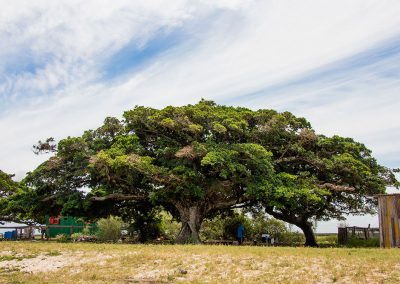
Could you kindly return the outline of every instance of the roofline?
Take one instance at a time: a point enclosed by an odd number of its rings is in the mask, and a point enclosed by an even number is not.
[[[400,193],[392,193],[390,194],[378,194],[374,195],[375,197],[386,196],[400,196]]]

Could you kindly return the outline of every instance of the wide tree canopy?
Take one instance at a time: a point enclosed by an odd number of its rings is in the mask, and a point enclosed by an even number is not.
[[[393,173],[388,169],[379,165],[365,146],[350,139],[335,136],[331,138],[315,134],[309,123],[303,118],[298,118],[288,112],[281,113],[271,110],[254,111],[246,108],[217,105],[213,102],[202,100],[198,104],[160,109],[137,107],[124,113],[122,122],[115,118],[107,118],[102,126],[96,130],[88,130],[80,137],[69,137],[59,142],[56,149],[53,138],[35,145],[35,152],[56,150],[55,155],[41,165],[24,179],[32,206],[29,211],[38,213],[43,211],[75,215],[98,216],[103,214],[129,212],[133,208],[150,211],[153,206],[161,205],[182,221],[182,227],[177,242],[199,241],[198,232],[203,219],[235,206],[262,204],[267,212],[278,218],[298,226],[306,233],[308,245],[315,245],[310,224],[310,218],[324,219],[341,217],[346,212],[368,212],[374,205],[370,195],[383,192],[386,185],[396,183]]]
[[[85,194],[82,189],[90,189],[86,199],[92,204],[100,202],[109,202],[122,208],[130,202],[150,202],[162,205],[181,220],[182,226],[177,242],[199,241],[198,232],[203,219],[219,211],[253,199],[272,188],[274,180],[274,172],[270,152],[261,145],[252,142],[253,131],[257,126],[252,113],[249,109],[218,106],[208,101],[202,101],[196,105],[190,105],[182,107],[170,107],[160,110],[142,107],[137,107],[125,113],[122,123],[114,118],[107,118],[103,126],[94,131],[87,131],[80,137],[70,137],[59,142],[56,154],[28,176],[25,180],[28,186],[38,192],[42,202],[47,202],[49,210],[58,210],[74,214],[85,211],[85,202],[75,202]],[[48,147],[37,146],[38,149]]]

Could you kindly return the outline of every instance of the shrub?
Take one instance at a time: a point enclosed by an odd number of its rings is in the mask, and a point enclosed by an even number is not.
[[[201,227],[199,234],[200,232],[200,238],[203,240],[211,240],[222,239],[224,234],[224,221],[225,221],[220,215],[218,216],[217,216],[212,219],[205,219],[202,224]]]
[[[70,240],[69,236],[65,234],[58,234],[57,236],[56,234],[55,240],[58,242],[63,242],[61,243],[68,242]]]
[[[262,214],[257,214],[251,219],[250,220],[252,236],[251,235],[252,239],[256,240],[260,240],[262,234],[267,233],[272,238],[277,239],[279,240],[284,233],[288,232],[288,230],[284,222],[277,219],[268,217]]]
[[[380,242],[379,238],[372,238],[365,240],[367,239],[360,239],[355,237],[351,237],[345,246],[348,247],[378,247],[380,246]]]
[[[299,232],[285,232],[281,234],[279,239],[278,240],[279,243],[282,244],[292,246],[303,245],[305,242],[305,238],[303,234]]]
[[[281,234],[286,233],[288,230],[285,223],[279,220],[267,216],[261,213],[257,214],[253,214],[253,216],[248,216],[242,213],[234,212],[229,215],[219,215],[211,219],[206,219],[203,223],[200,232],[201,239],[228,239],[234,240],[236,235],[236,231],[239,224],[242,223],[245,228],[245,240],[249,241],[254,240],[261,241],[261,236],[265,233],[269,234],[271,238],[280,239]]]
[[[97,236],[100,241],[114,241],[114,242],[120,239],[121,235],[121,230],[123,222],[122,222],[121,218],[112,216],[107,217],[109,218],[103,218],[98,221],[97,224],[98,227]]]
[[[316,240],[318,244],[318,245],[323,246],[337,246],[338,244],[338,239],[337,234],[334,234],[330,235],[316,235]]]
[[[244,236],[245,240],[252,240],[254,237],[254,235],[250,221],[250,220],[245,214],[241,213],[239,214],[237,213],[232,216],[229,216],[225,218],[224,219],[223,238],[227,240],[232,240],[236,239],[236,231],[239,225],[241,224],[245,227]]]
[[[160,225],[160,229],[161,233],[166,239],[170,240],[174,240],[178,234],[180,230],[181,224],[175,220],[174,219],[171,214],[165,211],[161,211],[159,215],[160,221],[161,219]]]
[[[86,225],[83,229],[81,233],[83,234],[81,235],[87,235],[85,236],[91,235],[91,231],[92,231],[91,227],[88,225]]]
[[[78,240],[81,239],[84,234],[80,233],[75,233],[71,234],[71,240],[74,242],[80,241]]]

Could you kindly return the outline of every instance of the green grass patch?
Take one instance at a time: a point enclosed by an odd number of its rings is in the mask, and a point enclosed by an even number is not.
[[[47,256],[58,256],[63,254],[59,251],[50,251],[45,254]]]
[[[380,247],[380,242],[379,238],[371,238],[366,240],[364,239],[354,238],[350,238],[345,246],[350,248],[352,247],[356,247],[360,248],[363,247],[368,248],[368,247],[372,248],[376,248]]]
[[[13,260],[22,261],[24,259],[28,259],[37,257],[37,255],[3,255],[1,256],[0,257],[0,262],[3,261],[9,261]]]

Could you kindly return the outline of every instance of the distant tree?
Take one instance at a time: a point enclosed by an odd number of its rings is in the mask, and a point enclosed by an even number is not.
[[[24,186],[19,182],[13,180],[14,175],[6,173],[0,170],[0,222],[2,221],[17,222],[22,223],[31,224],[35,223],[33,219],[30,214],[29,199],[25,199],[28,195],[28,191],[24,190]]]
[[[0,198],[5,198],[13,194],[14,194],[18,187],[18,183],[13,180],[12,177],[15,175],[8,174],[0,170]]]
[[[9,199],[8,198],[17,191],[18,185],[17,187],[17,183],[12,180],[13,175],[7,174],[4,172],[0,170],[0,221],[9,219],[10,217],[7,210],[8,206]]]

